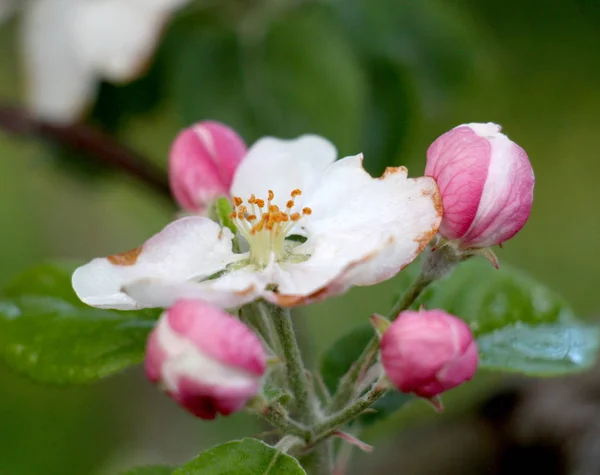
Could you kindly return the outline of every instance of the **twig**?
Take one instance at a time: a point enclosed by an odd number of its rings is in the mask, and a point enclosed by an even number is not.
[[[37,118],[22,108],[0,102],[0,128],[10,133],[20,136],[32,136],[47,139],[69,147],[88,158],[117,170],[121,171],[145,184],[167,198],[171,199],[170,189],[166,172],[143,156],[116,141],[108,135],[88,125],[79,123],[66,125],[55,124]]]

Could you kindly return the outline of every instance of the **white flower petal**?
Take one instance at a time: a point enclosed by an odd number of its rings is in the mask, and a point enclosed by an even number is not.
[[[124,287],[124,291],[142,306],[147,307],[168,307],[174,304],[178,299],[200,299],[220,308],[235,308],[255,300],[265,285],[264,279],[259,273],[243,271],[237,271],[212,280],[200,282],[187,281],[181,282],[153,279],[145,279],[134,282]]]
[[[390,278],[411,262],[423,249],[438,230],[442,215],[440,195],[434,180],[427,177],[408,179],[405,167],[388,168],[382,178],[374,179],[362,168],[362,155],[340,160],[327,169],[314,193],[308,197],[305,205],[312,209],[312,214],[304,218],[300,223],[308,236],[307,242],[296,248],[295,252],[310,254],[309,260],[295,264],[284,264],[277,270],[272,270],[279,294],[271,294],[266,297],[283,305],[295,305],[321,299],[327,296],[341,293],[355,285],[370,285]]]
[[[176,7],[180,2],[157,2],[145,3],[139,0],[88,0],[80,5],[76,12],[74,23],[77,47],[82,61],[92,66],[97,73],[105,78],[115,81],[125,81],[130,80],[140,73],[153,51],[162,28],[167,18],[169,3],[174,3]]]
[[[77,44],[73,29],[74,14],[81,0],[39,0],[29,4],[25,10],[21,31],[24,63],[26,74],[28,102],[33,112],[44,119],[59,122],[72,122],[81,113],[94,94],[96,86],[93,69],[89,65],[82,62],[76,49]]]
[[[337,156],[337,152],[333,144],[324,138],[314,135],[305,135],[292,140],[286,140],[269,137],[263,138],[252,145],[236,171],[231,189],[231,194],[246,199],[253,193],[259,198],[266,199],[268,190],[273,190],[275,194],[274,203],[283,208],[290,197],[290,192],[295,189],[300,189],[305,194],[311,189],[325,169],[334,162]]]
[[[73,288],[81,300],[89,305],[105,308],[132,309],[149,306],[139,302],[122,292],[122,288],[126,285],[142,279],[153,279],[171,281],[184,281],[190,279],[203,279],[225,268],[228,263],[236,259],[231,250],[232,233],[227,229],[221,229],[219,225],[208,219],[200,217],[186,217],[173,222],[138,248],[123,254],[93,260],[75,271],[72,278]]]

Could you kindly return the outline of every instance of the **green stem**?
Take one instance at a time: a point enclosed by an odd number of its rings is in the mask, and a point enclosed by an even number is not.
[[[376,384],[371,390],[359,398],[354,402],[345,408],[331,415],[316,426],[314,430],[315,436],[312,443],[316,444],[332,435],[338,429],[357,417],[368,408],[386,392],[386,388]]]
[[[288,417],[286,413],[273,406],[270,406],[260,415],[273,426],[282,431],[283,434],[287,435],[291,435],[301,439],[305,442],[309,441],[311,439],[312,433],[306,426]]]
[[[379,342],[378,338],[373,337],[366,346],[358,359],[350,368],[340,381],[338,389],[329,406],[329,411],[334,412],[339,411],[355,398],[359,381],[362,376],[369,367],[377,353]],[[420,294],[420,293],[434,280],[421,274],[417,278],[393,306],[388,315],[389,320],[394,320],[400,312],[409,308],[414,302]]]
[[[333,458],[331,441],[324,441],[307,454],[298,459],[308,475],[331,475],[332,463]]]
[[[312,425],[316,419],[316,409],[313,403],[309,388],[309,384],[297,341],[294,330],[289,310],[273,306],[272,319],[276,333],[277,333],[286,365],[288,382],[291,391],[295,399],[296,405],[302,421]]]

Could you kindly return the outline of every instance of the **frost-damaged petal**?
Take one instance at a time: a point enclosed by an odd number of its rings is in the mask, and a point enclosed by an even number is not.
[[[160,279],[143,279],[124,286],[123,290],[132,298],[142,306],[147,307],[168,307],[181,299],[201,299],[217,307],[224,308],[235,308],[256,299],[266,283],[260,274],[247,271],[237,271],[212,280],[208,280],[200,282],[194,281],[172,281]]]
[[[333,144],[324,138],[314,135],[305,135],[293,140],[285,140],[269,137],[263,138],[252,145],[236,171],[231,189],[231,194],[246,199],[253,193],[260,198],[266,198],[267,190],[273,190],[275,194],[274,203],[283,209],[290,196],[290,192],[295,189],[300,189],[306,195],[326,168],[334,162],[337,156],[337,152]],[[300,204],[302,197],[296,203]]]
[[[74,15],[80,0],[44,0],[30,3],[25,10],[21,31],[23,54],[26,77],[27,100],[33,112],[44,119],[60,122],[69,122],[75,120],[85,107],[93,95],[96,87],[94,72],[89,64],[82,62],[77,47],[76,36],[74,32]]]
[[[137,302],[130,296],[122,292],[122,286],[144,279],[166,280],[171,282],[205,278],[225,268],[234,258],[231,248],[232,233],[227,229],[221,229],[219,225],[208,219],[200,217],[186,217],[170,224],[140,247],[126,253],[95,259],[75,271],[72,278],[73,288],[81,300],[89,305],[103,308],[132,309],[152,306]]]
[[[362,154],[340,160],[326,170],[314,194],[308,196],[306,204],[313,210],[300,224],[308,236],[307,242],[297,248],[294,252],[310,254],[310,258],[301,263],[284,265],[273,275],[273,280],[278,286],[278,294],[271,294],[266,297],[283,305],[293,305],[318,300],[328,296],[341,293],[355,285],[370,285],[391,277],[411,262],[423,249],[438,230],[442,215],[441,201],[435,180],[427,177],[408,179],[406,168],[388,168],[382,178],[374,179],[362,168]]]
[[[179,6],[182,2],[126,0],[88,0],[80,3],[74,23],[78,50],[83,61],[92,66],[96,72],[111,80],[117,81],[130,80],[139,74],[153,51],[160,33],[168,17],[169,10]]]

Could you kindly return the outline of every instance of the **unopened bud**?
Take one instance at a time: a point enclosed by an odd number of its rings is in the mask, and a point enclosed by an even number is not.
[[[482,248],[499,244],[513,237],[524,225],[528,219],[533,201],[534,174],[526,152],[501,132],[501,126],[491,123],[473,123],[459,126],[447,132],[434,141],[427,151],[427,163],[425,175],[433,177],[437,182],[442,198],[444,214],[439,233],[448,240],[456,242],[459,248]]]
[[[424,398],[431,398],[468,380],[474,375],[478,362],[477,348],[470,330],[465,322],[440,310],[403,311],[385,333],[381,341],[381,359],[387,378],[399,390],[406,393],[413,393]]]
[[[204,214],[209,206],[220,196],[228,196],[234,173],[246,153],[246,147],[243,141],[235,131],[219,122],[209,121],[203,121],[185,129],[179,133],[171,147],[169,163],[169,176],[172,192],[179,205],[188,210],[194,212]]]
[[[261,390],[262,378],[266,369],[266,355],[259,339],[249,328],[232,316],[199,300],[180,300],[163,314],[148,342],[145,366],[147,376],[153,383],[159,383],[172,398],[190,412],[203,419],[214,419],[218,413],[228,415],[243,408],[247,402]]]

